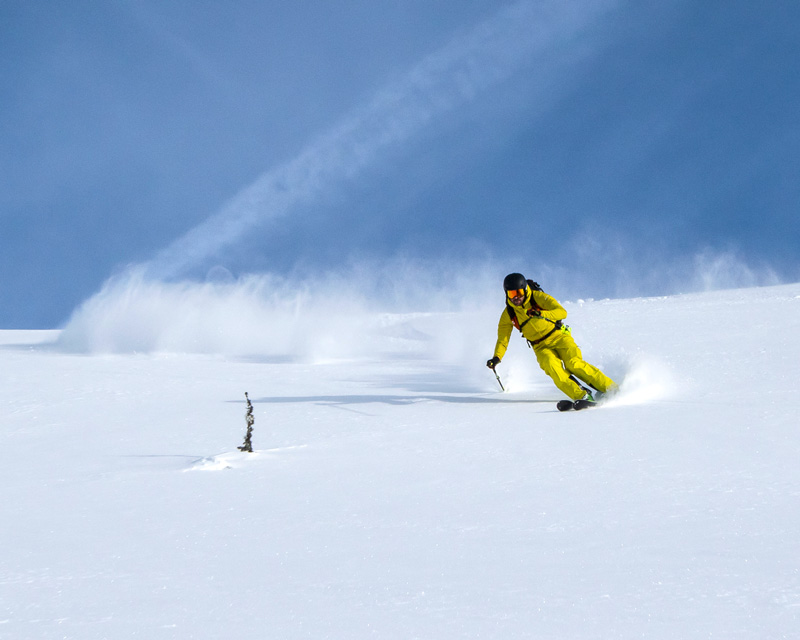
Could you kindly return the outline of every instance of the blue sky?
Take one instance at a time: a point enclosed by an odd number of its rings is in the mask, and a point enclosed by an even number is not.
[[[688,1],[479,2],[475,1],[233,2],[128,0],[112,2],[7,1],[0,4],[0,173],[0,329],[57,327],[111,275],[132,264],[147,265],[158,278],[205,278],[209,272],[298,274],[335,270],[343,264],[394,257],[462,263],[490,261],[503,271],[570,273],[578,295],[671,294],[687,265],[698,265],[698,256],[727,256],[746,273],[769,273],[784,281],[800,279],[800,184],[800,83],[798,78],[800,7],[796,2]]]

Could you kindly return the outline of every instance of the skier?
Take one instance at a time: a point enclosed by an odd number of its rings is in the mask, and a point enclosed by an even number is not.
[[[570,399],[569,408],[582,408],[595,402],[592,392],[576,382],[576,378],[597,390],[597,399],[610,392],[616,391],[619,386],[598,368],[584,361],[580,350],[571,335],[570,328],[560,322],[567,317],[567,312],[556,299],[541,290],[535,282],[528,280],[520,273],[512,273],[505,277],[503,284],[506,294],[506,307],[501,316],[498,327],[498,337],[493,356],[486,365],[493,370],[501,361],[506,352],[513,328],[517,327],[533,349],[540,367]],[[583,401],[575,406],[575,401]],[[566,405],[559,404],[559,409]]]

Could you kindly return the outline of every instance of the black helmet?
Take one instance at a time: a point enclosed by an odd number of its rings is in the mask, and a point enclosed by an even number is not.
[[[503,285],[505,291],[510,291],[528,288],[526,277],[519,273],[511,273],[504,278]]]

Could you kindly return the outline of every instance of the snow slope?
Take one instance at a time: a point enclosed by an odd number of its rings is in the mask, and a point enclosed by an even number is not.
[[[797,381],[800,376],[800,284],[651,299],[568,302],[569,321],[586,357],[622,383],[623,393],[605,408],[560,415],[554,405],[560,394],[536,367],[531,352],[516,336],[499,371],[509,391],[503,394],[483,363],[491,354],[500,307],[488,307],[469,315],[431,314],[371,318],[386,348],[353,340],[346,326],[317,359],[314,340],[281,355],[265,348],[248,356],[241,338],[237,348],[132,352],[106,343],[105,351],[90,350],[87,325],[58,334],[0,331],[1,510],[0,639],[166,638],[423,639],[800,638],[800,482]],[[245,390],[255,405],[254,455],[237,452],[245,431]]]

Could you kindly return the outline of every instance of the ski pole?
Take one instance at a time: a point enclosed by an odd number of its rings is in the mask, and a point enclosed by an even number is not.
[[[492,367],[492,371],[493,371],[498,382],[503,392],[505,389],[503,385],[499,376],[499,375],[494,367]]]

